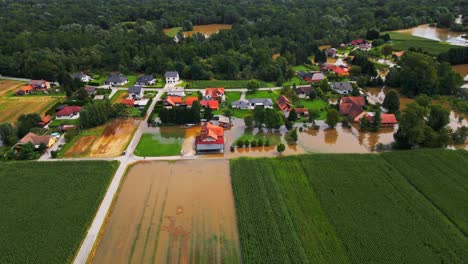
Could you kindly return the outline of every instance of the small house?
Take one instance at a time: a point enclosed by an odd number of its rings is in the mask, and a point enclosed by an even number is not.
[[[206,108],[208,107],[213,110],[218,110],[219,108],[219,101],[217,100],[202,100],[201,102],[201,106]]]
[[[46,116],[42,117],[41,122],[40,121],[38,125],[43,127],[50,123],[52,119],[52,116],[48,115],[44,115]]]
[[[331,89],[340,94],[345,95],[351,94],[353,90],[351,83],[347,82],[335,82],[331,84]]]
[[[200,135],[196,137],[195,146],[197,154],[200,153],[219,152],[224,153],[224,146],[225,142],[224,135],[224,128],[215,125],[210,122],[205,122],[201,127]]]
[[[140,109],[140,110],[144,109],[147,104],[149,103],[149,99],[138,99],[140,100],[135,100],[134,103],[134,107],[136,107]]]
[[[220,126],[224,128],[229,128],[230,126],[230,121],[229,117],[221,115],[218,116],[218,120],[219,126]]]
[[[139,85],[135,85],[128,88],[128,92],[129,96],[130,97],[136,100],[143,98],[143,86]]]
[[[136,83],[138,85],[143,85],[141,86],[148,85],[154,85],[156,83],[156,79],[152,76],[154,75],[143,75],[138,77]]]
[[[359,44],[359,49],[363,51],[370,51],[372,47],[372,44],[370,43],[361,43],[363,44]]]
[[[24,86],[19,90],[15,93],[15,95],[19,95],[19,96],[23,95],[27,95],[28,94],[35,89],[34,88],[32,85],[27,85],[25,86]]]
[[[303,99],[309,97],[310,93],[316,90],[311,86],[298,86],[300,87],[296,87],[295,92],[298,97]]]
[[[179,73],[176,71],[167,71],[165,74],[166,83],[169,84],[174,84],[178,82],[179,82]]]
[[[294,109],[297,115],[301,117],[307,117],[309,116],[309,112],[307,108],[296,108]]]
[[[123,104],[129,108],[135,107],[135,100],[133,99],[123,99],[121,102],[121,104]]]
[[[167,96],[163,102],[163,106],[166,108],[170,108],[180,106],[183,102],[183,97],[179,96]]]
[[[387,126],[389,127],[393,126],[398,123],[398,122],[395,115],[393,114],[381,114],[381,122],[382,126],[387,127]]]
[[[223,88],[207,88],[205,89],[204,98],[207,100],[216,99],[221,98],[221,101],[225,101],[225,89]]]
[[[273,108],[273,102],[271,98],[252,98],[254,99],[249,99],[248,101],[251,109],[253,109],[257,107],[266,108]]]
[[[186,97],[185,96],[185,88],[183,87],[172,87],[167,90],[167,95],[174,96]]]
[[[84,74],[83,72],[79,72],[79,73],[70,74],[70,77],[76,79],[80,80],[82,82],[91,82],[89,81],[93,80],[91,76]]]
[[[79,112],[81,111],[82,107],[80,106],[65,106],[55,113],[56,119],[64,120],[62,119],[75,119],[79,118]]]
[[[356,121],[355,119],[364,112],[363,107],[365,104],[365,100],[363,96],[352,96],[348,97],[345,97],[341,98],[339,108],[341,114],[350,116],[354,121]]]
[[[234,109],[242,109],[247,110],[245,109],[250,109],[250,105],[248,100],[237,100],[239,101],[234,101],[231,103],[231,107]]]
[[[277,100],[277,104],[280,110],[287,112],[288,112],[292,109],[292,105],[288,98],[283,95],[281,95]]]
[[[327,48],[325,52],[326,52],[327,57],[331,57],[332,58],[336,56],[337,54],[337,50],[334,48]]]
[[[19,140],[15,146],[18,147],[25,144],[29,143],[33,144],[36,149],[40,147],[41,144],[43,144],[48,148],[50,148],[56,142],[55,138],[49,135],[45,135],[43,136],[35,134],[36,133],[29,132],[29,133]]]
[[[115,86],[122,86],[128,83],[128,79],[127,77],[120,74],[113,74],[109,76],[105,82],[106,85]]]
[[[46,90],[50,89],[50,82],[43,80],[32,80],[28,83],[36,90]]]
[[[89,95],[94,95],[96,92],[96,87],[92,86],[87,86],[83,89],[85,89]]]
[[[105,96],[106,95],[95,95],[93,99],[94,100],[104,100]]]

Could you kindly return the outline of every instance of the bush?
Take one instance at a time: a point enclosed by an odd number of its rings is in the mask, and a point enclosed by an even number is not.
[[[257,145],[257,141],[253,140],[251,142],[251,147],[256,147]]]
[[[270,143],[268,139],[266,139],[264,143],[264,146],[270,146]]]
[[[262,139],[258,139],[257,145],[259,146],[263,146],[264,144]]]
[[[58,154],[58,152],[53,150],[53,151],[50,152],[51,156],[53,159],[57,158]]]
[[[244,143],[242,140],[238,140],[237,143],[237,145],[239,148],[243,147]]]

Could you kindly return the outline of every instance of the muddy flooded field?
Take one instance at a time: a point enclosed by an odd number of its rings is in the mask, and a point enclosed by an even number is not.
[[[452,69],[463,77],[463,78],[468,75],[468,64],[461,64],[457,65],[453,65],[452,68]]]
[[[187,160],[174,162],[147,162],[137,164],[130,168],[125,178],[106,225],[101,239],[95,251],[92,263],[240,263],[240,256],[237,226],[232,192],[229,174],[229,164],[227,160]]]
[[[411,28],[397,31],[403,33],[425,38],[442,42],[447,42],[453,45],[468,46],[468,41],[462,37],[465,34],[462,32],[457,32],[451,31],[447,29],[432,27],[428,25],[422,25],[415,27]]]

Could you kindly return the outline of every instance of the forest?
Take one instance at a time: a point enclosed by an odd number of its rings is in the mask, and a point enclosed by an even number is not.
[[[385,31],[409,27],[425,23],[432,23],[450,28],[455,15],[463,13],[467,3],[462,0],[435,1],[429,0],[357,0],[337,1],[321,0],[285,1],[273,0],[209,1],[181,0],[116,0],[112,1],[96,0],[33,0],[21,1],[5,0],[0,2],[0,73],[6,75],[57,80],[60,74],[79,71],[98,73],[116,71],[124,73],[142,73],[161,74],[170,69],[178,70],[182,78],[196,80],[212,79],[227,80],[254,79],[281,82],[291,77],[291,65],[301,65],[324,44],[336,45],[360,37],[365,37],[369,30]],[[225,30],[208,38],[196,33],[195,37],[183,39],[177,43],[162,32],[166,28],[210,24],[212,23],[233,24],[232,30]],[[271,58],[276,53],[282,54],[276,61]]]

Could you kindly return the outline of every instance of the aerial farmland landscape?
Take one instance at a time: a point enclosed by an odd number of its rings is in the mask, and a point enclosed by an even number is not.
[[[468,3],[462,0],[431,1],[427,0],[339,1],[313,0],[289,1],[101,0],[34,0],[26,1],[0,0],[0,264],[195,263],[415,263],[419,264],[468,263]]]

